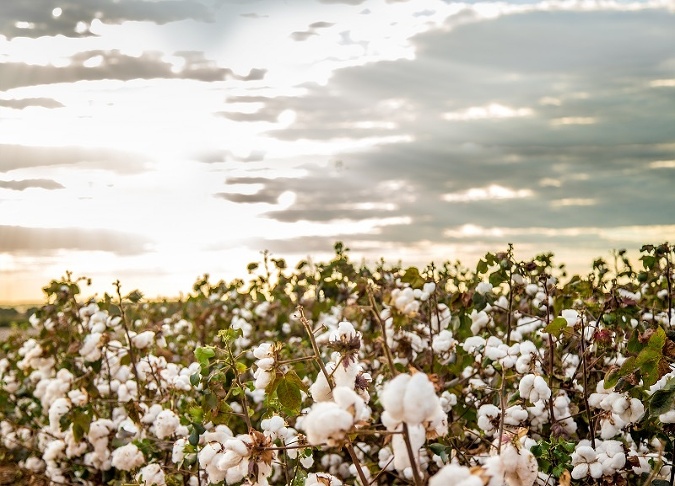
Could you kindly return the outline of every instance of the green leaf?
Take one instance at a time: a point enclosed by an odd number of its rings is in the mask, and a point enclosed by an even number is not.
[[[424,286],[425,280],[420,274],[418,269],[415,267],[409,267],[405,270],[405,274],[401,277],[401,281],[409,284],[413,288],[420,288]]]
[[[190,382],[192,386],[196,387],[199,385],[200,381],[200,373],[195,373],[190,376]]]
[[[666,341],[666,334],[663,328],[658,327],[655,332],[651,335],[647,346],[652,349],[660,351],[663,347]]]
[[[215,356],[215,349],[212,347],[198,347],[194,352],[196,360],[203,366],[207,366],[209,359]]]
[[[562,317],[557,317],[547,325],[543,330],[543,331],[552,335],[558,338],[561,334],[564,329],[568,326],[567,320]]]
[[[308,387],[307,386],[297,374],[295,371],[291,370],[284,375],[285,379],[290,381],[297,385],[300,389],[301,390],[306,392],[308,391]]]
[[[503,269],[499,269],[501,270],[496,271],[491,274],[488,279],[489,283],[496,287],[500,285],[500,284],[509,280],[509,277]]]
[[[291,380],[287,380],[284,376],[279,382],[276,391],[279,402],[285,407],[295,412],[299,411],[302,403],[302,399],[300,389],[297,384]]]
[[[476,271],[478,274],[482,274],[486,273],[488,269],[488,265],[487,261],[480,259],[477,265]]]
[[[188,441],[191,445],[196,446],[198,445],[199,441],[199,434],[196,429],[193,429],[189,436]]]
[[[649,347],[647,347],[640,352],[637,357],[635,361],[635,367],[641,369],[647,364],[651,364],[655,366],[656,364],[662,356],[659,350]]]
[[[604,388],[609,389],[615,386],[622,377],[620,374],[620,369],[616,368],[612,368],[605,374],[604,381]]]
[[[656,479],[651,482],[651,486],[670,486],[670,482],[668,480],[660,479]]]
[[[627,344],[627,352],[637,354],[645,347],[639,340],[639,331],[634,331],[631,336]]]
[[[649,403],[649,410],[650,416],[657,416],[667,412],[673,409],[675,402],[675,389],[668,389],[670,390],[663,389],[656,391],[652,396]]]
[[[649,255],[645,255],[640,258],[642,262],[644,268],[648,270],[652,269],[654,265],[656,262],[656,257]]]
[[[296,468],[296,472],[295,476],[294,476],[290,486],[304,486],[305,483],[308,475],[306,471],[302,468]]]
[[[133,303],[137,303],[143,298],[143,294],[139,291],[138,290],[134,290],[125,297]]]

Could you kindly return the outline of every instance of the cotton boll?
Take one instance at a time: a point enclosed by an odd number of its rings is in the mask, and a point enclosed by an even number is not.
[[[223,448],[222,444],[215,442],[207,442],[198,453],[199,466],[206,472],[209,482],[214,483],[218,483],[226,479],[226,472],[219,469],[216,465],[218,461],[223,455]]]
[[[411,378],[411,376],[407,374],[400,374],[386,384],[379,395],[380,403],[392,419],[398,422],[402,422],[404,419],[404,413],[405,401],[401,399],[405,394],[407,385]]]
[[[166,409],[161,411],[156,418],[153,426],[155,435],[160,439],[163,439],[172,436],[176,431],[180,424],[180,421],[177,415],[171,410]]]
[[[517,426],[519,425],[528,419],[528,411],[519,405],[515,405],[510,407],[505,410],[504,421],[505,425]]]
[[[486,327],[490,320],[490,318],[487,313],[483,310],[479,312],[474,309],[471,313],[470,317],[472,321],[471,328],[472,334],[477,335],[484,328]]]
[[[473,475],[468,467],[453,464],[449,464],[440,469],[436,474],[429,479],[428,486],[485,486],[482,480],[479,476]]]
[[[333,398],[336,404],[340,406],[343,409],[349,411],[354,417],[355,421],[360,421],[367,420],[370,416],[370,411],[362,399],[353,389],[342,386],[338,386],[333,391]]]
[[[87,335],[84,340],[82,346],[79,351],[79,353],[83,358],[87,362],[92,362],[96,361],[102,357],[100,346],[102,336],[101,332],[94,332],[94,333]]]
[[[327,380],[323,373],[320,372],[317,376],[316,380],[309,388],[309,390],[313,400],[316,402],[323,402],[328,401],[332,399],[332,392]],[[327,366],[327,370],[329,374],[334,368],[334,364],[333,366],[330,362],[329,365],[332,365],[332,368]]]
[[[402,434],[396,434],[392,436],[391,444],[394,457],[394,467],[397,471],[402,472],[406,469],[413,467],[410,460],[406,443]],[[426,438],[426,434],[424,428],[420,425],[408,426],[408,432],[411,448],[418,466],[419,466],[419,450],[424,445]]]
[[[477,416],[477,425],[488,435],[492,434],[497,430],[494,423],[500,414],[500,409],[494,405],[490,404],[484,404],[478,409]]]
[[[432,347],[435,353],[443,354],[448,352],[455,347],[457,342],[458,341],[454,340],[452,332],[444,329],[434,336],[433,341]]]
[[[475,291],[480,294],[483,295],[492,291],[493,287],[491,283],[487,282],[481,282],[476,286]]]
[[[186,438],[180,438],[174,442],[172,449],[172,453],[171,460],[173,463],[178,464],[182,463],[185,457],[185,448],[188,442]]]
[[[465,352],[472,354],[481,349],[485,347],[486,341],[485,339],[479,336],[472,336],[464,340],[462,344],[462,348],[463,348]]]
[[[429,419],[434,413],[439,404],[434,387],[425,373],[414,373],[407,384],[403,399],[404,405],[404,416],[403,420],[407,423],[413,425],[418,425]]]
[[[541,399],[546,400],[551,397],[551,391],[544,379],[540,375],[529,374],[522,377],[519,386],[519,391],[521,397],[534,403]]]
[[[537,479],[538,471],[538,464],[536,459],[530,451],[524,448],[518,447],[511,442],[507,442],[501,449],[500,457],[502,462],[504,473],[504,478],[508,486],[532,486]]]
[[[60,419],[70,410],[71,406],[70,401],[66,398],[57,398],[54,402],[50,407],[48,412],[49,420],[49,427],[52,433],[59,435],[61,432]]]
[[[572,454],[572,464],[574,467],[571,474],[573,479],[582,479],[588,476],[596,479],[602,476],[602,465],[598,460],[598,456],[595,450],[590,446],[590,442],[586,440],[582,440],[577,445],[574,452]]]
[[[142,468],[136,476],[136,481],[142,481],[143,486],[150,486],[154,485],[159,486],[166,486],[166,481],[165,474],[160,465],[156,463],[152,463]]]
[[[572,309],[565,309],[561,311],[561,316],[567,321],[568,327],[572,327],[573,326],[578,322],[579,316],[578,312],[576,310]]]
[[[316,402],[302,421],[301,428],[305,431],[308,442],[312,445],[320,445],[325,443],[330,446],[334,446],[344,438],[346,433],[353,426],[354,418],[351,413],[343,409],[334,402],[327,401],[323,402]]]
[[[65,456],[64,452],[66,447],[66,443],[62,440],[51,440],[47,445],[44,450],[42,458],[45,461],[57,461]]]
[[[144,349],[148,347],[155,342],[155,333],[152,331],[145,331],[132,337],[131,341],[134,346],[138,349]]]
[[[127,471],[131,471],[141,466],[145,461],[143,454],[134,443],[130,443],[115,449],[112,453],[112,466],[120,470]]]
[[[626,456],[623,445],[621,442],[614,440],[606,440],[597,446],[597,460],[602,464],[603,474],[606,475],[613,475],[624,467],[626,462]]]

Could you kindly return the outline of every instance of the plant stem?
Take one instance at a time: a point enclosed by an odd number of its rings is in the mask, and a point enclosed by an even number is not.
[[[384,320],[380,317],[373,294],[371,288],[368,288],[368,295],[371,306],[370,307],[371,311],[375,317],[379,324],[382,332],[383,344],[385,354],[391,373],[395,377],[398,373],[394,365],[394,360],[387,342],[386,330],[386,326]]]
[[[317,344],[309,322],[304,313],[304,309],[302,305],[298,305],[297,309],[300,315],[300,319],[308,335],[315,356],[315,360],[319,366],[326,380],[331,391],[334,387],[331,377],[326,368],[321,357],[320,351]]]
[[[409,431],[407,423],[403,421],[403,436],[409,458],[413,474],[414,483],[416,486],[420,486],[423,484],[419,472],[410,440]]]
[[[137,359],[135,353],[134,345],[133,345],[126,317],[126,314],[123,303],[123,299],[121,293],[121,285],[119,280],[114,283],[118,297],[119,301],[119,305],[121,316],[121,322],[129,345],[128,347],[129,355],[132,367],[132,371],[136,380],[137,385],[140,386],[141,385],[139,375],[137,368]]]
[[[504,427],[506,404],[506,368],[502,365],[501,381],[500,386],[500,416],[498,434],[497,454],[501,453],[502,438]],[[512,318],[513,298],[513,274],[512,267],[509,266],[509,296],[507,316],[506,342],[507,348],[510,347],[511,337]],[[509,264],[511,263],[509,257]]]
[[[588,394],[587,390],[588,384],[588,373],[585,340],[584,319],[582,315],[581,322],[581,337],[580,335],[581,343],[580,345],[581,349],[581,356],[583,371],[583,394],[584,404],[586,411],[590,434],[591,434],[591,443],[593,448],[596,448],[595,434],[595,427],[588,400]]]

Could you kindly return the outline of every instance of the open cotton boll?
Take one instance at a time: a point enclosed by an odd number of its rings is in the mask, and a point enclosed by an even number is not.
[[[568,327],[572,327],[578,322],[579,316],[578,312],[576,310],[572,309],[563,309],[561,312],[561,317],[563,317],[567,322]]]
[[[329,401],[315,403],[307,414],[302,420],[300,428],[305,431],[308,442],[312,445],[321,445],[325,443],[330,446],[334,446],[345,437],[346,432],[350,430],[354,422],[354,418],[351,413],[340,407],[337,403]]]
[[[166,481],[165,474],[160,465],[156,463],[152,463],[142,468],[136,476],[136,481],[142,481],[143,486],[150,486],[154,485],[159,486],[166,486]]]
[[[468,467],[453,464],[449,464],[440,469],[436,474],[429,479],[428,486],[485,486],[483,481],[478,475],[473,475]]]
[[[531,486],[535,483],[538,473],[538,464],[536,459],[532,453],[526,448],[518,447],[510,441],[504,443],[499,456],[503,465],[504,476],[507,486]]]
[[[391,444],[394,457],[394,468],[401,473],[412,466],[403,434],[396,434],[392,436]],[[419,465],[419,451],[426,441],[426,434],[423,426],[419,425],[408,426],[408,432],[411,448],[413,452],[418,467]]]
[[[398,422],[402,422],[404,419],[405,400],[401,399],[405,396],[407,385],[411,378],[410,374],[399,374],[393,379],[385,384],[384,388],[379,395],[380,402],[382,406],[392,419]]]
[[[491,435],[497,430],[494,423],[500,414],[500,409],[492,404],[484,404],[478,409],[477,416],[477,424],[487,435]]]
[[[187,439],[181,438],[174,442],[172,449],[171,461],[176,464],[180,464],[184,460],[185,456],[185,448],[188,443]]]
[[[487,293],[491,292],[493,288],[492,284],[488,282],[481,282],[479,283],[478,283],[475,289],[476,292],[482,295],[484,295]]]
[[[571,456],[573,468],[571,475],[573,479],[582,479],[588,476],[596,479],[601,477],[603,472],[602,464],[598,460],[598,456],[595,450],[590,445],[590,441],[586,440],[582,440],[577,445]]]
[[[57,398],[52,404],[49,409],[48,415],[49,417],[49,427],[52,433],[59,435],[63,432],[61,432],[60,419],[70,410],[71,406],[70,401],[66,398]]]
[[[529,374],[522,377],[519,386],[519,391],[522,398],[534,403],[540,400],[548,400],[551,396],[551,391],[546,382],[540,375]]]
[[[315,402],[321,402],[330,401],[332,398],[332,391],[330,387],[326,378],[322,372],[319,372],[315,381],[309,388],[310,394]],[[325,366],[329,374],[335,369],[333,363],[329,363]]]
[[[85,362],[92,362],[96,361],[102,357],[100,346],[102,336],[101,332],[95,332],[86,336],[80,349],[79,353],[83,358]]]
[[[351,413],[354,417],[355,421],[367,420],[370,416],[370,410],[366,405],[363,400],[353,389],[343,386],[338,386],[333,391],[333,398],[336,404],[340,406],[343,409]]]
[[[455,347],[457,342],[453,337],[453,335],[451,331],[444,329],[434,336],[433,340],[432,347],[435,353],[441,354],[446,353]]]
[[[152,331],[145,331],[132,337],[132,343],[136,348],[141,349],[145,349],[153,343],[155,339],[155,333]]]
[[[130,471],[136,469],[145,463],[145,459],[142,453],[135,444],[130,443],[115,449],[112,453],[112,466],[119,470]]]
[[[486,327],[490,320],[490,318],[484,310],[478,311],[475,309],[473,309],[470,316],[472,322],[471,326],[471,330],[474,335],[477,335],[482,329]]]
[[[161,411],[156,417],[153,426],[155,435],[160,439],[163,439],[172,436],[180,425],[179,417],[171,410],[166,409]]]

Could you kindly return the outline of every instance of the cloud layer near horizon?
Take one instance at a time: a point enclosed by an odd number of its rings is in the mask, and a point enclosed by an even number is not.
[[[76,261],[77,252],[103,251],[122,267],[141,265],[138,273],[148,279],[165,271],[162,262],[171,261],[179,278],[165,282],[186,288],[196,274],[235,272],[264,249],[288,257],[329,254],[335,240],[343,241],[361,257],[422,263],[459,258],[471,265],[482,250],[501,250],[510,241],[527,254],[550,252],[590,260],[613,249],[663,242],[675,233],[671,208],[675,200],[675,2],[583,4],[541,2],[457,4],[433,0],[419,2],[327,1],[302,10],[269,2],[125,1],[69,2],[31,2],[0,13],[0,173],[1,270],[21,273],[27,281],[48,254],[52,272],[61,253]]]

